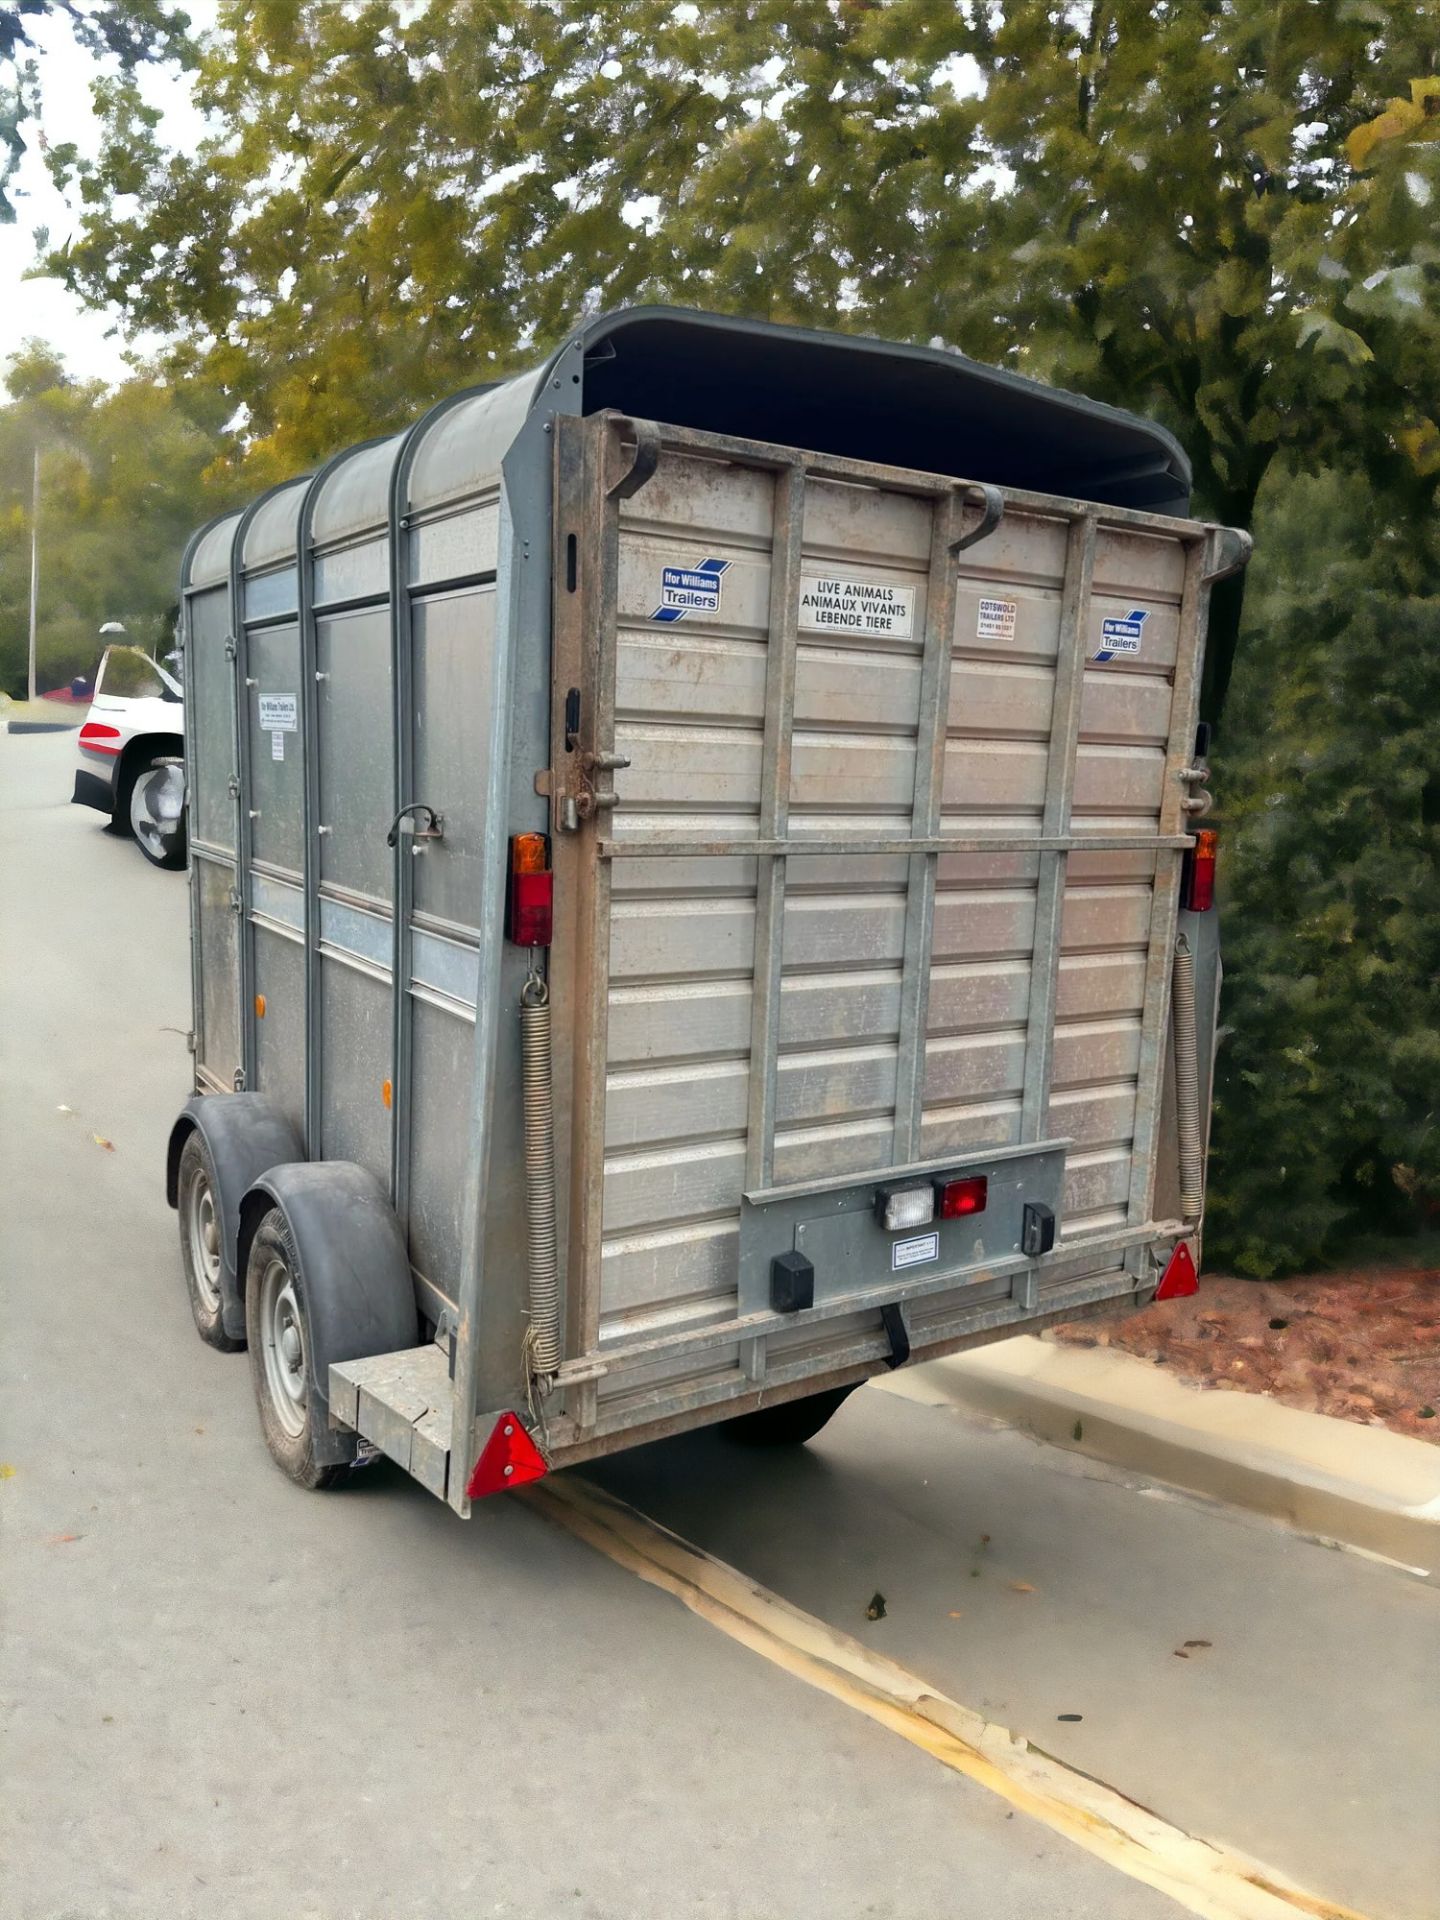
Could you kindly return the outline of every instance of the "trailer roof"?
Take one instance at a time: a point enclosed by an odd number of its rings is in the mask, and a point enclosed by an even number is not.
[[[830,454],[1153,512],[1187,513],[1191,470],[1178,441],[1155,422],[944,350],[659,306],[644,306],[596,317],[574,331],[543,365],[433,408],[406,434],[357,448],[320,471],[311,532],[317,546],[386,524],[392,471],[404,442],[413,446],[405,508],[424,512],[493,484],[528,415],[552,398],[558,410],[588,414],[609,409],[646,419]],[[303,489],[298,482],[276,490],[250,521],[243,564],[249,569],[292,551]],[[225,577],[236,518],[227,515],[193,541],[185,578],[191,587]]]
[[[902,466],[1154,511],[1184,513],[1188,507],[1191,468],[1177,440],[1154,422],[947,351],[666,307],[639,307],[588,321],[551,360],[552,378],[578,339],[583,350],[583,412],[615,408],[641,417]]]

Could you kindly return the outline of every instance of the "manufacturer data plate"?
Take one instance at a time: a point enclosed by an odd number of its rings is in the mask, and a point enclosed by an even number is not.
[[[298,700],[296,695],[271,695],[259,694],[258,699],[258,719],[261,730],[271,732],[298,732]]]
[[[892,1243],[892,1272],[936,1260],[939,1256],[939,1233],[933,1232]]]

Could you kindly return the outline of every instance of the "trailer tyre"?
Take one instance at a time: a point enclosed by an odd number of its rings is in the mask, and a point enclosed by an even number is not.
[[[203,1134],[196,1128],[186,1138],[178,1161],[177,1192],[183,1269],[196,1329],[204,1343],[221,1352],[233,1353],[244,1349],[245,1341],[226,1332],[224,1324],[224,1284],[223,1213],[212,1155]]]
[[[324,1464],[315,1456],[326,1414],[313,1389],[310,1321],[300,1264],[284,1211],[274,1206],[262,1218],[251,1241],[245,1279],[246,1320],[251,1373],[264,1439],[275,1462],[296,1484],[311,1490],[329,1489],[348,1476],[348,1465]]]
[[[761,1409],[724,1422],[721,1428],[731,1440],[743,1445],[760,1447],[803,1445],[816,1436],[833,1416],[859,1383],[848,1385]]]

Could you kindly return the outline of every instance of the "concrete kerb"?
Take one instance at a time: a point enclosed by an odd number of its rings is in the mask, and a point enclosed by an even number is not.
[[[885,1389],[930,1404],[989,1415],[1049,1442],[1166,1483],[1268,1515],[1310,1534],[1376,1554],[1432,1578],[1440,1578],[1440,1448],[1403,1436],[1284,1406],[1259,1395],[1198,1389],[1133,1356],[1023,1336],[893,1374],[880,1383]]]

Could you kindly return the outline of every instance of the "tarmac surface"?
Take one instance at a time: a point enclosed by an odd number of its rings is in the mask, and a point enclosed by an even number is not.
[[[273,1468],[261,1442],[244,1359],[212,1353],[193,1334],[163,1182],[164,1139],[189,1086],[185,886],[67,800],[73,740],[0,736],[0,1534],[4,1555],[0,1698],[0,1915],[6,1920],[123,1916],[391,1920],[508,1914],[761,1920],[1150,1920],[1182,1910],[850,1710],[762,1660],[515,1501],[488,1501],[468,1524],[385,1464],[328,1497],[301,1493]],[[808,1450],[760,1456],[705,1434],[648,1448],[593,1469],[593,1477],[683,1536],[1189,1831],[1247,1850],[1325,1896],[1386,1920],[1435,1920],[1440,1804],[1440,1594],[1402,1573],[942,1409],[863,1389]]]

